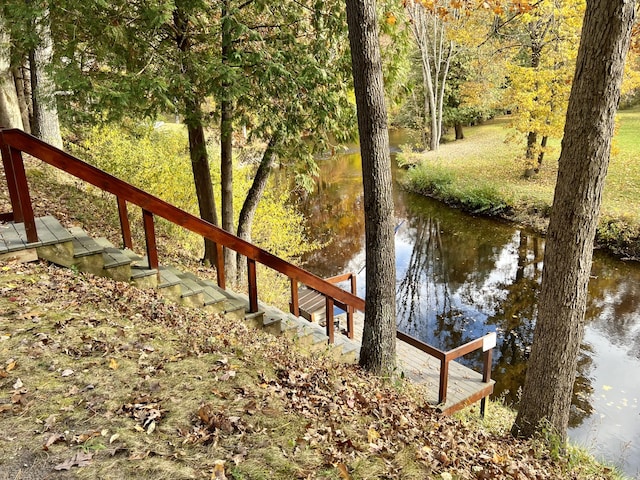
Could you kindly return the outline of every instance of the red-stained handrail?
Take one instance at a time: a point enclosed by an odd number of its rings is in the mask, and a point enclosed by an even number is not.
[[[364,311],[365,304],[364,300],[276,256],[221,229],[107,173],[18,129],[1,129],[0,134],[0,147],[13,210],[11,217],[16,221],[24,222],[30,241],[35,241],[35,223],[21,153],[26,153],[116,196],[118,203],[125,245],[131,241],[126,211],[126,202],[134,204],[143,210],[149,259],[155,263],[157,259],[153,229],[153,215],[158,216],[193,232],[216,243],[218,247],[225,246],[248,258],[250,310],[257,311],[258,305],[255,281],[255,262],[260,263],[320,292],[333,300],[357,310]],[[218,254],[217,269],[219,287],[224,288],[225,281],[222,256]]]

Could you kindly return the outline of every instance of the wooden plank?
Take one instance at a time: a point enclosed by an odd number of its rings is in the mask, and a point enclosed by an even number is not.
[[[55,240],[53,243],[61,243],[71,241],[73,237],[72,236],[69,231],[64,228],[58,221],[58,220],[51,216],[43,216],[36,220],[39,234],[41,226],[46,228],[51,235]],[[40,238],[44,245],[46,244],[44,239]]]
[[[74,253],[74,257],[81,257],[101,253],[103,249],[97,242],[90,237],[88,235],[81,227],[70,227],[69,232],[73,237]]]
[[[19,231],[16,228],[16,224],[8,224],[2,225],[3,229],[0,229],[0,235],[5,243],[6,251],[10,252],[27,248],[26,239],[26,234],[20,235]],[[24,225],[21,230],[24,232]]]

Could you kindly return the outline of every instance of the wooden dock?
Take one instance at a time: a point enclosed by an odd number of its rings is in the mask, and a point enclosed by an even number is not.
[[[397,364],[405,377],[416,383],[427,387],[428,403],[435,406],[445,414],[450,414],[487,397],[493,392],[495,381],[491,380],[484,382],[482,373],[477,372],[453,360],[448,362],[448,378],[446,392],[446,401],[441,405],[439,401],[441,370],[442,364],[439,359],[400,339],[396,339]],[[300,308],[301,316],[311,321],[323,321],[326,316],[324,310],[325,304],[324,297],[318,294],[314,296],[310,291],[300,291]],[[361,343],[364,325],[364,314],[356,312],[354,316],[354,340]],[[342,328],[346,314],[336,316]]]

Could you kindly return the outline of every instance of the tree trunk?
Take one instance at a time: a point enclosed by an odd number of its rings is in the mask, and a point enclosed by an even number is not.
[[[53,45],[47,9],[42,16],[36,19],[35,30],[38,36],[39,43],[30,51],[29,60],[31,75],[31,85],[33,108],[33,118],[31,122],[32,133],[44,141],[61,149],[62,141],[55,95],[55,85],[48,69],[53,61]]]
[[[455,140],[460,140],[464,139],[463,125],[459,122],[454,123],[455,136]]]
[[[536,69],[539,67],[541,58],[542,48],[541,38],[539,40],[537,29],[530,29],[531,43],[531,68]],[[537,132],[533,131],[530,131],[527,136],[527,144],[525,157],[528,165],[527,168],[531,171],[537,143]],[[528,171],[524,176],[529,176],[533,173]],[[537,97],[533,99],[537,102]],[[536,90],[537,88],[537,79],[536,81]]]
[[[218,221],[212,184],[203,123],[201,103],[195,92],[188,92],[183,98],[185,110],[184,114],[189,138],[189,150],[199,208],[200,218],[218,226]],[[191,43],[188,33],[188,20],[183,10],[177,7],[173,15],[176,35],[175,39],[178,49],[185,55],[181,65],[181,73],[193,84],[193,70],[190,57],[191,49]],[[205,239],[203,261],[208,262],[212,265],[218,265],[216,244],[209,240]]]
[[[395,366],[396,318],[395,285],[394,210],[392,192],[391,164],[389,154],[387,119],[375,7],[374,0],[346,0],[347,15],[360,139],[362,162],[364,194],[366,252],[366,297],[365,320],[360,359],[360,366],[379,375],[391,375]]]
[[[24,130],[26,133],[31,133],[30,121],[31,111],[31,94],[29,82],[25,81],[26,76],[25,74],[26,68],[20,66],[12,69],[14,78],[15,84]]]
[[[256,210],[265,189],[271,172],[275,164],[276,157],[275,148],[277,141],[276,135],[271,139],[263,155],[262,159],[246,197],[239,215],[237,236],[249,242],[253,241],[251,238],[252,224]],[[242,256],[237,254],[237,275],[239,285],[243,282],[246,272],[242,264]]]
[[[576,67],[568,108],[557,181],[547,237],[537,323],[520,408],[512,430],[515,435],[531,436],[541,425],[544,420],[563,442],[566,437],[572,393],[580,344],[583,336],[587,289],[592,259],[593,245],[609,158],[615,115],[620,95],[620,85],[634,17],[635,2],[623,0],[591,0],[587,4]]]
[[[0,127],[17,128],[23,129],[23,125],[15,83],[12,71],[10,67],[10,39],[5,27],[4,19],[0,9]]]
[[[201,218],[215,225],[219,225],[215,205],[215,199],[212,184],[204,130],[201,119],[201,107],[195,100],[187,104],[187,109],[190,114],[186,117],[189,142],[189,150],[199,208],[199,213]],[[207,261],[212,265],[217,265],[217,257],[216,244],[212,241],[205,238],[203,261]]]
[[[221,144],[221,206],[222,228],[227,231],[233,233],[234,229],[233,184],[233,108],[230,91],[232,85],[225,83],[223,87],[221,106],[220,140]],[[232,52],[232,36],[229,16],[230,12],[231,0],[224,0],[222,10],[222,64],[227,66]],[[224,253],[227,278],[236,279],[236,256],[233,250],[225,248]]]
[[[545,151],[545,147],[547,146],[548,138],[548,136],[544,135],[541,141],[541,149],[538,155],[537,164],[535,168],[535,173],[538,174],[543,163]]]

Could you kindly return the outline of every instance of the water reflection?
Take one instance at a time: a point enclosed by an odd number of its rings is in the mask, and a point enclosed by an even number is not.
[[[441,349],[453,348],[491,331],[499,333],[492,374],[497,381],[495,394],[517,405],[533,335],[545,242],[542,238],[508,224],[469,216],[438,203],[397,189],[395,193],[397,231],[396,241],[398,328]],[[618,463],[634,476],[640,469],[640,382],[636,381],[640,365],[640,269],[637,264],[629,264],[596,254],[589,289],[586,333],[580,355],[570,422],[572,439]],[[308,221],[308,236],[329,242],[325,248],[304,259],[306,267],[322,277],[350,271],[359,272],[364,266],[364,232],[360,160],[358,154],[348,154],[321,163],[321,178],[315,193],[297,200]],[[364,295],[364,271],[358,277],[359,295]],[[467,362],[479,370],[480,358],[468,358]]]

